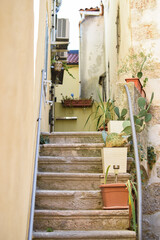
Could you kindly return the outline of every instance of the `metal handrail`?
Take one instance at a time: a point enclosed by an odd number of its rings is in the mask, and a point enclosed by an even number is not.
[[[132,107],[131,99],[128,87],[129,86],[125,85],[126,93],[127,93],[128,101],[130,116],[131,125],[132,131],[133,143],[134,147],[135,161],[136,168],[137,184],[137,200],[138,216],[137,220],[138,224],[138,240],[142,240],[142,186],[141,179],[140,164],[139,160],[138,149],[136,133],[134,122]]]
[[[44,69],[42,70],[42,74],[41,91],[40,99],[39,112],[39,116],[37,120],[38,121],[37,138],[36,146],[35,159],[34,168],[33,183],[32,194],[31,205],[30,216],[29,229],[28,236],[28,240],[32,240],[33,226],[34,217],[35,203],[36,188],[37,180],[38,161],[39,153],[40,134],[41,115],[42,107],[42,100],[43,90],[44,74]]]

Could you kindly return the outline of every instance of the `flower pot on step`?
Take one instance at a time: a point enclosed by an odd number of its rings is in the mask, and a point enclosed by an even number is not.
[[[110,170],[109,168],[109,173],[114,173],[113,165],[119,165],[120,168],[119,169],[118,173],[126,173],[127,171],[127,147],[111,147],[113,148],[104,147],[102,150],[102,157],[103,173],[105,174],[108,166],[111,165]]]
[[[128,201],[129,196],[127,187],[126,186],[124,183],[114,183],[112,184],[104,184],[100,186],[102,195],[103,207],[103,209],[109,210],[109,209],[113,210],[114,209],[127,209],[129,208]]]
[[[123,126],[124,121],[129,123],[129,121],[123,120],[112,120],[108,122],[108,133],[114,133],[112,132],[118,133],[122,133],[120,132],[124,129]]]

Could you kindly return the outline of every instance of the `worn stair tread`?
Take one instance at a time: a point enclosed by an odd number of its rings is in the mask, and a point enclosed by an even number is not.
[[[133,240],[136,236],[136,234],[134,231],[124,230],[116,230],[98,231],[63,231],[59,230],[61,231],[47,232],[33,232],[33,239],[36,238],[44,238],[49,239],[53,238],[62,239],[72,239],[70,238],[79,239],[89,239],[87,238],[97,239],[101,238],[102,239],[108,238],[113,239],[116,237],[117,239],[123,237],[124,240],[127,238],[133,238]]]
[[[39,160],[40,164],[42,162],[47,162],[45,163],[50,162],[48,163],[52,162],[63,163],[68,163],[75,162],[73,163],[81,162],[86,163],[91,162],[95,163],[93,162],[97,162],[101,163],[102,162],[102,158],[100,157],[76,157],[72,156],[68,157],[69,156],[65,157],[57,156],[58,157],[54,156],[53,157],[51,156],[39,156]]]
[[[105,175],[101,173],[70,173],[62,172],[64,173],[60,172],[38,172],[37,175],[39,177],[68,177],[72,178],[79,177],[87,178],[90,177],[97,178],[95,177],[100,178],[101,178]],[[130,178],[130,174],[128,173],[120,173],[118,174],[119,178]],[[108,176],[108,178],[111,177],[115,178],[115,174],[113,173],[109,173]]]
[[[86,135],[91,136],[89,135],[94,136],[101,136],[102,134],[101,132],[93,131],[89,132],[85,131],[87,132],[50,132],[52,133],[45,132],[41,132],[41,135],[50,136],[63,136],[61,137],[65,136],[63,137],[70,136],[88,136]]]
[[[49,144],[41,144],[40,147],[43,148],[88,148],[86,149],[91,148],[102,148],[104,147],[104,143],[66,143],[68,144],[64,143],[60,144],[61,143],[51,143]]]
[[[96,177],[98,178],[102,177],[102,173],[70,173],[62,172],[64,173],[60,172],[38,172],[37,175],[39,177],[65,177],[70,178],[68,177],[72,178],[79,177],[77,178],[81,177],[86,178],[90,177],[93,178],[91,177],[96,178]]]
[[[71,196],[77,193],[92,194],[97,194],[101,192],[100,190],[36,190],[36,196]]]
[[[114,216],[119,216],[123,217],[124,216],[128,216],[129,212],[129,210],[127,209],[123,210],[35,210],[35,216],[48,216],[53,217],[51,216],[71,217],[77,216],[79,217],[84,216],[88,217],[89,216],[99,216],[97,217],[103,216],[111,218],[109,217]]]

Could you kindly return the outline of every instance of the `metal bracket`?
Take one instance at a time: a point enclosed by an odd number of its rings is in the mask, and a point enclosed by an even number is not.
[[[46,104],[49,104],[51,107],[53,105],[53,101],[47,101],[46,99]]]
[[[52,86],[52,81],[50,80],[44,80],[44,85],[47,85],[48,82],[50,87]]]

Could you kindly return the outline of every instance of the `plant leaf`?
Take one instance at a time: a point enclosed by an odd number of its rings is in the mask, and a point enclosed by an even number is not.
[[[121,113],[121,117],[124,117],[127,113],[127,109],[122,109]]]
[[[106,170],[105,179],[105,185],[107,182],[107,180],[109,169],[111,166],[112,165],[109,165]]]
[[[139,112],[139,116],[140,118],[145,116],[147,114],[147,110],[144,109]]]
[[[143,74],[142,72],[139,72],[138,71],[137,76],[139,79],[142,78]]]
[[[116,107],[115,106],[114,111],[119,119],[120,116],[119,109],[120,108]]]
[[[141,97],[139,98],[138,99],[138,105],[141,109],[145,109],[144,108],[146,104],[146,102],[145,98]]]
[[[125,131],[126,135],[131,135],[132,134],[132,130],[131,126],[128,126],[124,128],[123,131],[124,133]]]
[[[145,122],[147,123],[152,119],[152,115],[149,113],[147,113],[145,117]]]

